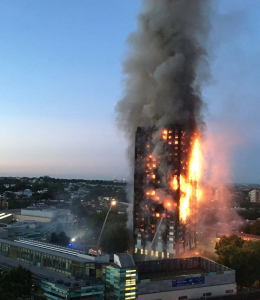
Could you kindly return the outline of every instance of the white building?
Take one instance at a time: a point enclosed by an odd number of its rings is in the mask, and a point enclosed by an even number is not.
[[[259,190],[254,189],[250,191],[249,194],[250,198],[250,202],[259,203],[260,198],[259,200],[260,193],[259,195]]]

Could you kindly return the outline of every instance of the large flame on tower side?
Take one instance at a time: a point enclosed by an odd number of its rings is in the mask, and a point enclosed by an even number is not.
[[[196,138],[192,147],[192,151],[191,158],[189,162],[189,173],[188,177],[183,176],[185,175],[180,175],[180,191],[181,195],[180,200],[180,219],[184,224],[189,216],[190,216],[191,206],[195,204],[190,203],[198,200],[198,184],[200,165],[200,159],[199,142],[198,138]]]

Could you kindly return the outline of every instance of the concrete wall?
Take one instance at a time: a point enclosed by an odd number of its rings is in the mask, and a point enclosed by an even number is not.
[[[172,291],[183,290],[183,289],[187,290],[196,288],[207,289],[213,286],[230,285],[234,285],[235,283],[235,275],[236,274],[231,271],[230,271],[225,274],[215,274],[203,276],[203,274],[202,274],[198,276],[204,277],[205,282],[202,284],[190,285],[173,287],[172,285],[172,281],[171,279],[165,280],[158,280],[152,281],[144,280],[138,284],[138,293],[139,295],[155,293]]]
[[[101,263],[109,263],[110,257],[109,255],[92,256],[91,255],[79,254],[78,257],[84,258],[88,260],[90,260],[94,262]]]
[[[186,298],[179,298],[187,296],[187,298],[185,299],[200,298],[204,299],[203,294],[206,293],[211,293],[211,296],[215,296],[228,295],[227,291],[233,290],[235,294],[236,290],[236,285],[234,282],[233,284],[229,284],[214,286],[204,287],[198,288],[194,288],[179,290],[164,292],[153,293],[140,295],[139,292],[139,284],[138,287],[138,300],[173,300],[184,299]],[[210,299],[209,295],[206,299]]]
[[[39,217],[34,216],[30,216],[15,214],[14,217],[15,220],[21,221],[32,220],[40,222],[47,223],[51,221],[51,218]]]
[[[21,209],[21,215],[32,216],[38,217],[51,218],[55,217],[57,214],[57,212],[56,211],[46,210],[33,210],[25,209]]]

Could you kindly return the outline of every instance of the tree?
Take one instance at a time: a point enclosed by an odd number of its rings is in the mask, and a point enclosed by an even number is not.
[[[52,232],[51,235],[50,239],[50,243],[57,244],[59,243],[59,239],[57,233],[56,232]]]
[[[20,265],[18,267],[4,271],[2,273],[0,277],[0,291],[1,299],[6,299],[10,300],[17,299],[26,299],[30,296],[31,292],[32,284],[32,275],[30,270],[26,269]]]
[[[250,210],[242,210],[238,211],[238,213],[242,218],[250,220],[257,220],[255,219],[260,218],[260,211],[257,209],[252,209]]]
[[[12,294],[8,292],[6,294],[1,288],[0,290],[1,300],[17,300],[17,298]]]
[[[67,236],[65,232],[62,231],[58,236],[59,236],[59,243],[60,245],[65,247],[68,246],[68,245],[70,241],[70,237]]]
[[[260,220],[256,220],[253,224],[248,224],[246,225],[242,228],[243,232],[248,233],[246,234],[260,235]]]
[[[103,233],[101,238],[100,245],[102,250],[108,253],[113,253],[118,252],[116,253],[124,252],[129,249],[130,235],[126,227],[127,221],[127,216],[118,214],[116,210],[111,212],[109,216]],[[105,211],[94,215],[92,220],[92,224],[97,228],[101,228],[106,215]],[[97,234],[100,235],[100,229]]]
[[[255,242],[251,241],[247,242],[243,240],[239,237],[233,234],[228,237],[226,236],[222,236],[215,246],[215,251],[218,256],[217,262],[233,269],[236,271],[236,279],[237,283],[241,286],[246,285],[251,285],[260,278],[260,260],[259,256],[260,246],[260,241]]]
[[[76,197],[78,198],[73,198],[72,201],[72,205],[75,206],[80,206],[81,204],[81,198]]]
[[[70,241],[70,237],[67,236],[65,232],[61,232],[58,234],[57,234],[54,232],[53,231],[50,238],[50,242],[54,244],[60,245],[66,247],[67,247]]]
[[[100,245],[102,250],[108,253],[121,253],[126,251],[129,247],[129,234],[128,230],[124,227],[119,227],[115,224],[111,225],[105,230],[103,235],[102,236]]]

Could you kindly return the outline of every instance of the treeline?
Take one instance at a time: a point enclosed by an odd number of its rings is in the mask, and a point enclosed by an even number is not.
[[[50,243],[51,243],[62,246],[67,247],[70,242],[71,238],[69,236],[65,235],[67,234],[63,231],[58,234],[56,232],[52,232],[50,239]]]
[[[129,231],[126,226],[127,224],[127,214],[118,214],[116,209],[110,212],[101,237],[100,242],[100,246],[102,250],[108,253],[119,253],[124,252],[129,249],[130,245],[130,235]],[[94,232],[94,236],[98,239],[106,216],[108,211],[102,211],[104,212],[94,214],[90,217],[90,221]]]
[[[30,299],[32,286],[32,275],[30,270],[23,268],[20,264],[18,267],[7,270],[2,271],[0,277],[0,299],[3,300],[9,300],[26,299]]]
[[[127,202],[127,200],[125,188],[124,186],[120,187],[114,186],[103,186],[99,184],[97,185],[88,187],[89,192],[88,193],[84,198],[85,201],[89,201],[97,199],[99,197],[111,197],[116,199],[117,201],[122,202]]]
[[[95,180],[75,179],[69,179],[55,178],[48,176],[42,176],[40,177],[31,177],[33,178],[27,177],[23,177],[19,178],[15,177],[0,177],[0,185],[5,184],[13,184],[26,183],[30,183],[33,181],[45,183],[62,183],[66,184],[71,183],[84,183],[90,185],[102,184],[103,185],[120,185],[125,186],[126,184],[125,182],[121,182],[106,180]]]
[[[238,285],[243,286],[251,286],[255,281],[259,280],[260,276],[260,255],[259,257],[260,249],[260,241],[245,241],[241,238],[234,234],[233,234],[228,237],[226,236],[222,236],[215,246],[215,251],[218,256],[217,262],[230,268],[234,269],[236,272],[236,281]]]
[[[124,252],[129,249],[131,242],[130,243],[131,235],[127,227],[127,222],[128,218],[126,214],[118,214],[117,207],[112,208],[108,216],[100,241],[100,245],[101,249],[107,253],[115,253]],[[99,213],[90,214],[79,206],[74,210],[74,214],[80,218],[77,225],[74,225],[74,230],[80,233],[82,230],[82,237],[84,241],[88,244],[93,244],[97,245],[98,240],[100,235],[103,224],[109,210],[105,210]]]
[[[260,235],[260,220],[256,220],[254,223],[250,224],[245,224],[241,229],[242,232],[249,234],[256,235]]]
[[[239,216],[243,218],[244,219],[252,220],[256,220],[256,219],[260,218],[260,210],[258,209],[250,209],[246,210],[242,210],[238,211]]]

